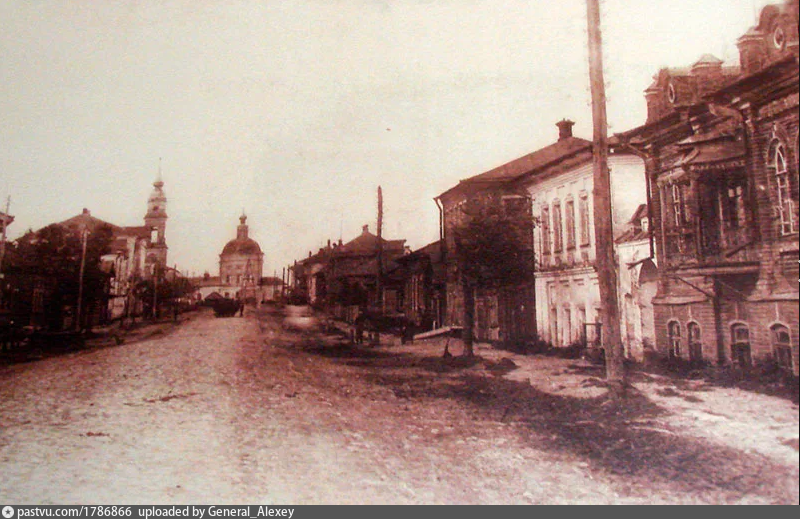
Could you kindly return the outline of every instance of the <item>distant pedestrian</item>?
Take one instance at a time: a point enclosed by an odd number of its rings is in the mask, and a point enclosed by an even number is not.
[[[355,320],[354,325],[355,323],[355,344],[362,344],[364,339],[364,319],[363,315],[359,315]]]

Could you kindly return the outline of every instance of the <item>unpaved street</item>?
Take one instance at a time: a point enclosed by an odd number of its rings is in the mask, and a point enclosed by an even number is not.
[[[796,446],[763,451],[679,434],[688,424],[671,429],[658,405],[646,399],[631,412],[606,408],[598,398],[583,400],[543,392],[528,380],[518,382],[488,361],[478,365],[444,361],[418,347],[352,348],[331,335],[282,329],[283,316],[276,312],[248,310],[244,318],[215,319],[210,313],[199,313],[169,333],[137,342],[0,368],[0,502],[33,503],[250,503],[254,504],[385,503],[798,503]],[[785,426],[796,431],[796,405],[772,399],[777,417],[788,417]]]

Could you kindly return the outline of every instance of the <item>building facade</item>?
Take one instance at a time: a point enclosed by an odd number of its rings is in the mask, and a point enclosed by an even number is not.
[[[578,344],[602,345],[601,303],[595,263],[596,254],[594,217],[592,143],[581,139],[580,146],[567,156],[557,158],[520,179],[529,194],[538,224],[534,227],[534,241],[536,253],[536,314],[540,338],[556,347]],[[614,238],[619,239],[628,228],[631,216],[646,204],[646,189],[643,159],[611,142],[608,161],[610,171]],[[626,351],[639,357],[644,339],[641,334],[642,327],[630,327],[629,333],[625,333],[625,312],[621,311],[623,336]],[[625,308],[625,296],[630,297],[630,274],[620,262],[618,272],[618,290],[621,310]],[[623,251],[626,256],[648,256],[647,239],[643,251],[626,242]],[[560,121],[560,140],[572,139],[571,121]],[[632,301],[629,313],[635,313]],[[617,256],[621,252],[617,243]]]
[[[623,231],[615,240],[615,247],[617,266],[619,307],[621,336],[623,341],[625,357],[641,361],[645,360],[646,353],[655,350],[655,326],[653,300],[657,289],[658,271],[654,254],[654,243],[650,225],[649,211],[647,204],[642,204],[633,215]]]
[[[651,211],[661,274],[654,303],[656,344],[661,354],[690,361],[733,365],[746,369],[755,364],[769,364],[798,375],[798,1],[791,0],[763,8],[758,23],[738,40],[741,68],[732,74],[717,61],[704,57],[690,69],[694,72],[693,88],[683,89],[668,71],[661,71],[647,93],[648,124],[621,135],[645,154],[652,199]]]
[[[445,277],[445,299],[443,307],[443,326],[465,327],[465,309],[472,307],[473,324],[472,335],[477,340],[511,344],[529,342],[535,339],[537,332],[532,258],[533,254],[531,206],[529,196],[519,181],[523,176],[551,160],[553,156],[570,153],[578,144],[575,139],[567,139],[553,147],[549,147],[517,159],[475,176],[463,180],[434,199],[440,210],[440,227]],[[476,211],[496,211],[515,224],[507,231],[519,233],[517,246],[527,251],[519,265],[529,272],[522,279],[504,279],[500,282],[469,288],[462,277],[462,272],[467,266],[462,264],[458,252],[457,234]]]
[[[443,252],[443,245],[441,241],[436,241],[397,259],[403,282],[402,312],[409,321],[419,330],[425,331],[440,327],[444,324],[446,293],[446,275]]]

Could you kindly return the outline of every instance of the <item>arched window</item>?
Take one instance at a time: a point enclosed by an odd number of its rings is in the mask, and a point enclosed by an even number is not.
[[[778,224],[779,231],[781,235],[791,234],[797,232],[797,224],[794,206],[794,202],[791,195],[791,181],[788,169],[788,164],[785,146],[782,141],[776,139],[771,145],[768,160],[768,168],[771,172],[774,184],[774,211]]]
[[[775,361],[780,367],[791,371],[793,367],[793,362],[791,342],[791,338],[789,330],[786,326],[779,324],[775,324],[770,329],[773,349]]]
[[[747,325],[742,323],[738,323],[731,326],[731,359],[734,365],[745,368],[752,365],[749,329]]]
[[[687,332],[689,351],[689,357],[691,362],[701,362],[703,357],[702,351],[701,334],[699,325],[695,322],[689,322],[687,325]]]
[[[668,324],[668,356],[671,358],[680,358],[681,354],[681,330],[680,323],[676,321],[670,321]]]

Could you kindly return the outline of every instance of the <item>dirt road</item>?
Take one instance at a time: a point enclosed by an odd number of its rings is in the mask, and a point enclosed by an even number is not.
[[[143,341],[0,368],[0,502],[105,504],[176,503],[320,504],[335,503],[797,503],[797,467],[792,449],[772,455],[683,436],[657,422],[658,406],[648,401],[632,415],[605,407],[599,399],[585,401],[542,392],[530,383],[510,380],[500,365],[445,362],[414,347],[353,348],[305,329],[284,330],[280,314],[251,310],[242,318],[215,319],[208,313],[199,314],[172,332]]]

